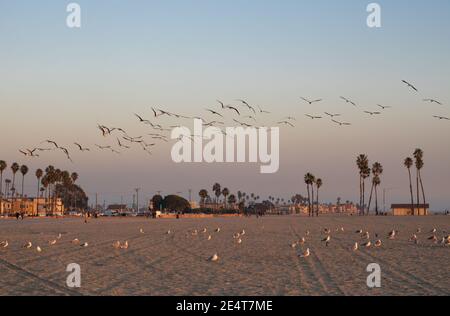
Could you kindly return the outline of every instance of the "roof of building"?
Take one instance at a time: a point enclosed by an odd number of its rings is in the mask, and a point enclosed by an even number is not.
[[[122,210],[127,208],[128,207],[124,204],[112,204],[107,207],[108,210]]]
[[[419,208],[424,208],[428,209],[429,208],[429,204],[418,204],[420,205],[415,204],[411,205],[410,203],[408,204],[392,204],[391,207],[392,209],[397,208],[395,209],[404,208],[412,208],[410,207]]]

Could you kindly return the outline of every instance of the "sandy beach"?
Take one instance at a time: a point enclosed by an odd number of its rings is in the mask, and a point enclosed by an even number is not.
[[[92,220],[87,225],[79,218],[53,219],[0,220],[0,241],[9,240],[9,247],[0,249],[0,295],[220,295],[243,296],[276,295],[450,295],[450,247],[428,241],[432,229],[437,228],[436,236],[442,238],[450,229],[450,216],[408,217],[334,217],[311,218],[284,216],[286,217],[161,220],[138,218],[104,218]],[[355,241],[364,242],[355,231],[360,229],[367,230],[373,235],[378,234],[383,243],[381,248],[360,249],[354,253],[351,248]],[[71,262],[81,265],[81,288],[73,289],[66,287],[66,268]],[[379,263],[383,281],[380,289],[368,289],[366,266],[371,263]],[[306,234],[310,230],[305,247],[312,249],[310,258],[299,258],[303,247],[292,248],[291,244]],[[322,241],[325,227],[330,228],[332,238],[328,248]],[[114,241],[129,242],[129,249],[113,249]],[[423,230],[418,236],[420,244],[407,241],[419,227]],[[232,235],[245,229],[246,233],[238,245]],[[393,228],[400,232],[396,240],[388,240],[387,235]],[[89,243],[89,247],[81,247],[70,242],[76,238]],[[219,255],[218,263],[206,260],[215,253]],[[48,244],[59,234],[63,234],[54,246]],[[23,247],[30,240],[34,246],[29,249]],[[196,237],[189,233],[196,228],[199,232]],[[39,254],[35,249],[38,245],[43,249]],[[222,228],[219,233],[213,231],[218,227]],[[346,231],[335,231],[342,226]],[[204,227],[208,233],[201,233]]]

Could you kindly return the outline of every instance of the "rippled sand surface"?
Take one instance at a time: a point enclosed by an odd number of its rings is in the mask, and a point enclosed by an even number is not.
[[[450,295],[450,247],[428,241],[433,228],[437,229],[436,235],[439,239],[450,232],[450,216],[437,216],[400,218],[388,217],[340,217],[330,216],[312,219],[287,215],[286,217],[161,220],[138,218],[106,218],[91,220],[87,225],[80,219],[52,219],[0,220],[0,241],[8,240],[9,248],[0,248],[0,295],[228,295],[235,296],[280,295]],[[377,239],[384,241],[381,248],[362,249],[356,252],[350,250],[355,241],[364,242],[355,231],[360,229],[370,231],[372,243]],[[81,289],[71,289],[66,286],[66,268],[71,262],[81,265]],[[366,283],[367,275],[366,268],[371,263],[378,263],[381,268],[381,288],[369,289]],[[418,235],[419,245],[407,241],[419,226],[423,231]],[[324,228],[331,228],[331,241],[327,247],[321,240],[325,237]],[[293,248],[291,244],[303,236],[307,238],[306,246]],[[129,248],[118,250],[113,247],[114,241],[129,242]],[[244,229],[246,233],[239,245],[232,235]],[[399,230],[396,240],[387,240],[387,233],[393,229]],[[75,238],[88,243],[89,247],[81,247],[70,242]],[[305,259],[298,256],[308,246],[312,255]],[[219,254],[219,262],[211,262],[207,259],[215,253]],[[48,243],[61,233],[62,237],[52,247]],[[26,249],[22,246],[30,240],[34,248]],[[199,232],[195,237],[190,233],[196,228]],[[213,231],[218,227],[222,228],[219,234]],[[41,254],[36,251],[38,244],[42,249]],[[344,226],[344,232],[335,231]],[[206,227],[207,233],[200,232]]]

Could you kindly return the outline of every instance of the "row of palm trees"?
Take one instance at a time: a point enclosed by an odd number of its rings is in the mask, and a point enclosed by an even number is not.
[[[54,205],[59,194],[63,194],[66,199],[69,193],[67,188],[71,185],[75,184],[79,177],[76,172],[70,173],[67,171],[63,171],[50,165],[44,170],[38,169],[34,172],[37,180],[37,197],[46,197],[48,201],[54,201],[49,204]],[[7,163],[3,160],[0,160],[0,197],[9,198],[15,198],[19,196],[16,189],[16,174],[20,171],[22,176],[21,191],[20,197],[25,197],[24,190],[25,182],[25,178],[29,171],[28,165],[20,165],[16,162],[12,163],[10,167],[12,174],[12,180],[8,179],[4,179],[5,187],[3,191],[3,176],[8,167]],[[57,185],[61,185],[61,189],[57,190]]]
[[[422,149],[416,149],[413,154],[414,160],[410,157],[405,158],[404,162],[404,166],[406,167],[408,171],[410,192],[411,200],[411,211],[413,216],[415,214],[414,209],[414,199],[412,179],[411,169],[414,164],[416,168],[416,194],[417,192],[416,198],[417,202],[416,204],[417,210],[417,214],[419,214],[420,208],[420,190],[421,190],[424,206],[426,203],[425,192],[421,175],[421,171],[424,167],[424,163],[423,156],[424,158],[424,153]],[[418,188],[420,184],[420,189]]]
[[[214,203],[218,208],[222,202],[224,207],[235,205],[237,204],[245,206],[247,204],[257,204],[261,200],[260,196],[253,193],[249,193],[243,192],[239,190],[236,194],[231,194],[229,189],[226,187],[222,188],[222,187],[219,183],[215,183],[212,187],[212,191],[214,195],[214,199],[212,199],[207,189],[203,189],[199,191],[200,201],[201,205],[212,203]],[[269,196],[268,201],[275,205],[286,204],[284,198]],[[223,197],[223,199],[220,198]]]
[[[315,216],[319,217],[319,191],[323,184],[323,183],[322,179],[318,178],[315,177],[312,173],[308,172],[304,177],[304,181],[307,186],[307,191],[308,211],[308,215],[311,217]],[[316,197],[314,194],[314,188],[316,188]]]
[[[375,162],[372,166],[372,168],[369,167],[369,161],[368,156],[364,154],[360,154],[357,158],[356,163],[359,171],[360,189],[360,204],[359,202],[360,215],[367,215],[369,214],[373,196],[375,193],[375,214],[378,215],[380,214],[378,207],[378,188],[381,184],[381,176],[383,172],[383,167],[379,162]],[[423,161],[424,152],[420,149],[416,149],[413,154],[414,159],[410,157],[406,158],[403,163],[408,170],[409,182],[409,186],[411,198],[411,212],[414,216],[414,201],[413,186],[411,169],[415,164],[416,170],[416,193],[417,191],[416,200],[417,214],[419,214],[420,202],[420,190],[423,198],[423,204],[426,204],[426,200],[425,195],[421,172],[424,166],[424,159]],[[365,191],[366,179],[370,177],[372,174],[371,187],[367,209],[366,207],[365,198],[366,194]]]
[[[0,196],[4,196],[8,197],[10,191],[12,196],[17,196],[16,183],[16,175],[19,171],[22,175],[21,192],[21,196],[24,196],[24,189],[25,177],[29,171],[29,168],[25,165],[20,165],[15,162],[11,165],[12,176],[12,180],[8,179],[5,180],[5,193],[3,190],[3,176],[4,172],[8,167],[6,162],[0,159]]]
[[[358,168],[359,172],[360,197],[359,208],[359,215],[369,215],[372,201],[374,194],[375,196],[375,214],[378,215],[380,214],[378,207],[378,189],[381,184],[381,176],[384,170],[382,164],[376,161],[372,166],[372,168],[369,167],[369,160],[367,154],[360,154],[356,160],[356,164]],[[366,179],[370,177],[372,174],[371,183],[371,187],[368,204],[366,209],[366,203],[365,199],[366,195]]]

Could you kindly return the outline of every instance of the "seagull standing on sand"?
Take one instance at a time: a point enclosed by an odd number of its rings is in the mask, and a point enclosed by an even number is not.
[[[382,246],[382,241],[381,240],[377,240],[375,243],[375,247],[379,248],[380,247]]]
[[[393,230],[389,233],[388,238],[391,239],[395,239],[396,233],[396,232],[397,231]]]
[[[3,248],[7,248],[9,245],[8,241],[7,240],[5,241],[0,242],[0,246]]]
[[[327,247],[328,247],[329,243],[331,239],[331,237],[329,234],[327,237],[322,240],[322,242],[325,242]]]
[[[369,241],[365,243],[361,246],[367,247],[365,248],[370,248],[372,244],[371,241]]]
[[[82,247],[88,247],[88,243],[86,242],[80,245]]]
[[[42,252],[42,250],[40,246],[36,246],[38,247],[36,249],[38,253]]]
[[[219,259],[219,257],[217,253],[215,254],[208,259],[209,261],[213,262],[217,262]]]
[[[222,230],[219,228],[218,228],[214,231],[217,233],[218,233]]]
[[[304,252],[300,255],[299,256],[299,257],[304,258],[305,258],[309,257],[311,253],[310,254],[310,250],[308,247],[305,252]]]
[[[55,245],[57,242],[56,238],[55,240],[49,241],[49,245]]]
[[[25,248],[30,249],[32,247],[32,243],[30,242],[26,242],[28,243],[24,245],[23,248]]]
[[[359,248],[358,242],[355,242],[355,243],[352,248],[353,251],[357,251]]]
[[[79,239],[76,238],[72,240],[72,244],[79,244],[80,243]]]

